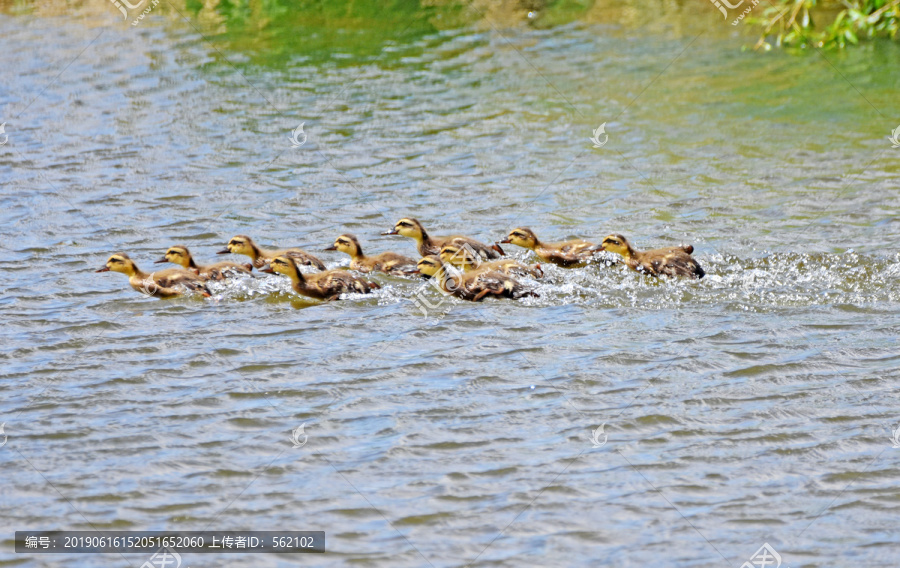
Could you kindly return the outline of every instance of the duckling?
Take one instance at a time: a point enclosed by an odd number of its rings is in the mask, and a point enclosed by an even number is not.
[[[129,277],[129,282],[132,288],[147,295],[162,298],[171,298],[181,295],[185,289],[196,291],[208,298],[212,295],[199,276],[186,270],[173,268],[147,274],[139,269],[134,261],[127,255],[123,253],[117,253],[110,256],[105,265],[94,272],[116,271],[125,274]]]
[[[237,254],[243,254],[251,257],[254,267],[259,268],[263,266],[272,259],[278,256],[288,256],[297,260],[300,264],[312,266],[320,270],[325,270],[325,265],[317,258],[313,255],[299,248],[293,248],[278,250],[264,249],[255,244],[253,240],[249,237],[244,235],[237,235],[230,240],[225,249],[217,252],[217,254],[226,254],[230,252]]]
[[[438,255],[442,246],[451,242],[460,245],[468,245],[484,260],[490,260],[499,258],[505,254],[501,247],[497,244],[490,246],[470,238],[462,236],[438,237],[430,237],[420,222],[412,218],[403,218],[396,223],[393,229],[381,234],[386,235],[401,235],[414,239],[417,244],[418,251],[422,256],[433,255]]]
[[[278,273],[286,275],[291,279],[293,289],[298,293],[312,298],[330,301],[338,299],[342,293],[367,293],[379,288],[377,284],[360,279],[345,271],[337,269],[313,274],[302,274],[297,265],[297,261],[293,256],[281,255],[270,260],[269,265],[260,269],[261,272],[272,273]]]
[[[366,256],[363,252],[357,238],[349,233],[338,236],[332,246],[324,250],[329,251],[338,250],[351,256],[350,268],[367,274],[373,270],[395,275],[408,276],[416,273],[416,261],[411,258],[391,252],[386,252],[373,256]]]
[[[542,278],[544,273],[539,264],[530,266],[513,259],[506,259],[484,262],[479,261],[476,256],[468,252],[466,248],[451,243],[442,246],[439,257],[441,261],[465,272],[470,272],[474,270],[485,272],[497,271],[508,276],[531,276],[537,278]]]
[[[462,299],[476,302],[480,301],[489,294],[497,296],[516,299],[526,296],[538,296],[533,292],[528,290],[515,280],[497,271],[482,272],[478,271],[462,273],[449,265],[443,263],[439,257],[434,255],[428,255],[419,260],[417,264],[418,270],[423,276],[438,278],[438,284],[443,291]]]
[[[620,254],[631,269],[656,276],[660,275],[673,276],[686,276],[699,279],[703,278],[705,272],[696,260],[691,255],[694,249],[691,245],[657,249],[643,252],[635,250],[624,236],[617,234],[613,234],[604,238],[600,246],[602,250]]]
[[[180,265],[185,269],[195,273],[200,276],[202,280],[223,280],[228,276],[238,273],[250,274],[253,267],[251,263],[242,264],[226,261],[208,265],[197,265],[187,247],[177,245],[169,248],[163,257],[154,263],[162,263],[169,262]]]
[[[540,260],[552,263],[565,268],[574,268],[586,265],[596,251],[590,249],[596,245],[580,239],[554,243],[541,243],[530,228],[517,228],[510,231],[507,238],[500,243],[509,243],[533,250],[535,254]]]

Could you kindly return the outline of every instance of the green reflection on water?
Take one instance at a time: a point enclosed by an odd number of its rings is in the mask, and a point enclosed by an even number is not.
[[[382,55],[385,47],[394,44],[408,44],[437,31],[435,20],[452,19],[459,7],[423,7],[418,0],[406,0],[337,2],[332,0],[293,1],[287,0],[251,0],[223,1],[214,6],[197,0],[186,0],[186,9],[203,28],[204,33],[210,33],[218,44],[224,44],[228,49],[248,53],[256,64],[277,65],[289,58],[299,57],[312,65],[329,61],[339,65],[356,64]],[[383,59],[400,58],[401,52],[388,50]]]

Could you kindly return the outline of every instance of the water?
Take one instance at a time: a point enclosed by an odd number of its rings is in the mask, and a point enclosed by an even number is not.
[[[13,554],[14,529],[325,530],[328,555],[184,555],[184,566],[739,566],[767,541],[790,567],[894,565],[900,548],[896,526],[898,451],[891,446],[900,362],[896,342],[900,311],[897,151],[887,139],[898,117],[899,46],[875,43],[845,53],[759,54],[740,50],[754,40],[721,23],[711,6],[662,7],[645,16],[594,9],[533,27],[500,12],[475,20],[450,7],[289,14],[229,13],[222,7],[161,5],[137,27],[117,25],[113,6],[100,1],[68,9],[0,3],[1,98],[9,143],[0,147],[4,280],[0,417],[9,440],[2,448],[0,566],[142,565],[143,555],[49,556]],[[640,249],[689,242],[708,275],[702,282],[653,280],[618,267],[546,268],[534,299],[473,304],[448,299],[433,317],[424,317],[412,301],[422,282],[381,275],[379,292],[325,305],[296,298],[282,279],[247,279],[215,287],[213,298],[157,301],[133,292],[119,273],[94,274],[111,252],[126,251],[145,269],[172,244],[186,244],[203,263],[235,233],[318,252],[343,231],[357,234],[366,250],[415,253],[410,239],[379,236],[402,216],[417,216],[436,234],[462,232],[492,242],[516,226],[530,226],[546,240],[625,233]],[[604,121],[610,141],[596,150],[587,138]],[[293,149],[288,136],[303,121],[308,142]],[[309,442],[293,449],[290,432],[303,423]],[[347,256],[320,252],[331,267],[347,263]],[[426,286],[424,296],[436,304],[442,297]]]

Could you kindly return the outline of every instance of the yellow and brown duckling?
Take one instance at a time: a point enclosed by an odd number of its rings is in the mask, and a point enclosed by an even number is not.
[[[484,272],[478,271],[463,273],[448,265],[443,263],[439,257],[434,255],[428,255],[419,260],[417,264],[419,272],[426,277],[436,278],[441,289],[445,292],[461,299],[477,302],[482,300],[489,295],[516,299],[526,296],[538,296],[533,292],[529,290],[512,278],[502,273],[495,271]]]
[[[446,244],[453,243],[460,245],[468,245],[480,257],[484,260],[491,260],[499,258],[506,253],[497,245],[488,245],[464,236],[434,237],[429,235],[419,221],[413,218],[403,218],[396,223],[393,230],[383,233],[385,235],[400,235],[411,238],[416,241],[418,251],[423,257],[429,255],[438,255],[442,246]]]
[[[149,273],[143,272],[129,256],[123,253],[117,253],[110,256],[105,265],[94,272],[102,272],[111,271],[123,273],[129,277],[129,283],[133,289],[147,295],[162,298],[170,298],[182,295],[185,290],[195,291],[206,297],[212,296],[199,276],[192,272],[182,269],[173,268]]]
[[[442,246],[439,257],[441,261],[465,272],[477,271],[484,272],[496,271],[508,276],[530,276],[536,278],[542,278],[544,273],[539,264],[531,266],[510,258],[491,261],[481,261],[465,247],[450,243]]]
[[[195,273],[205,280],[223,280],[228,276],[232,276],[238,274],[250,274],[253,267],[251,263],[241,264],[228,261],[216,263],[208,265],[197,265],[187,247],[178,245],[169,248],[163,257],[154,263],[162,263],[169,262],[180,265],[185,269]]]
[[[254,267],[259,268],[265,265],[272,259],[279,256],[287,256],[296,260],[299,264],[312,266],[320,270],[325,270],[325,264],[313,255],[299,248],[279,249],[280,250],[266,249],[258,246],[250,237],[243,235],[238,235],[231,238],[225,249],[217,252],[217,254],[226,254],[230,252],[236,254],[242,254],[250,257]]]
[[[657,276],[661,275],[672,276],[686,276],[699,279],[704,277],[705,272],[699,264],[691,255],[694,249],[691,245],[658,249],[640,252],[634,249],[624,236],[617,234],[613,234],[604,238],[600,246],[602,250],[619,254],[624,258],[627,265],[634,270]]]
[[[340,295],[346,293],[367,293],[379,288],[377,284],[360,279],[346,271],[337,269],[311,274],[304,274],[299,270],[295,257],[283,255],[271,259],[268,266],[261,268],[260,272],[284,274],[291,279],[293,289],[299,294],[317,299],[329,301],[339,299]]]
[[[386,252],[371,256],[366,256],[363,252],[358,240],[354,235],[348,234],[338,236],[332,246],[324,249],[328,251],[336,250],[350,255],[351,259],[350,268],[365,273],[379,271],[395,275],[408,276],[417,273],[416,260],[393,252]]]
[[[511,230],[506,238],[500,243],[508,243],[532,250],[541,261],[548,262],[564,268],[574,268],[586,265],[592,258],[596,251],[595,244],[579,239],[553,243],[542,243],[531,229],[522,227]]]

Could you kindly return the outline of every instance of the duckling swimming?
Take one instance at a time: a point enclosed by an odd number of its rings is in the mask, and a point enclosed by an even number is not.
[[[154,263],[162,263],[169,262],[180,265],[185,269],[197,273],[203,280],[223,280],[228,276],[239,274],[250,274],[253,267],[250,263],[244,264],[240,264],[228,261],[216,263],[209,265],[197,265],[187,247],[177,245],[169,248],[163,257]]]
[[[349,233],[338,236],[332,246],[324,249],[328,251],[337,250],[351,256],[350,268],[360,272],[367,273],[375,270],[395,275],[408,276],[417,272],[415,259],[391,252],[386,252],[371,256],[366,256],[363,252],[357,238]]]
[[[482,300],[487,294],[516,299],[526,296],[538,296],[533,292],[528,290],[514,279],[499,272],[495,271],[484,272],[478,271],[463,273],[448,265],[443,263],[439,257],[432,255],[421,258],[417,264],[419,272],[425,276],[437,278],[440,288],[445,292],[461,299],[477,302]]]
[[[198,292],[206,297],[212,296],[199,276],[186,270],[173,268],[147,274],[139,269],[134,261],[127,255],[123,253],[117,253],[110,256],[105,265],[94,272],[116,271],[125,274],[129,277],[129,282],[132,288],[147,295],[162,298],[170,298],[182,295],[186,289]]]
[[[325,270],[325,265],[317,258],[313,255],[299,248],[293,248],[276,250],[270,249],[264,249],[255,244],[253,240],[249,237],[244,235],[237,235],[230,240],[224,250],[218,251],[218,254],[226,254],[230,252],[236,254],[242,254],[251,257],[254,266],[258,268],[263,266],[272,259],[278,256],[288,256],[295,259],[300,264],[312,266],[320,270]]]
[[[340,295],[346,293],[367,293],[379,288],[377,284],[360,279],[345,271],[337,269],[313,274],[302,274],[297,265],[297,260],[293,257],[282,255],[271,259],[269,265],[260,269],[261,272],[272,273],[278,273],[286,275],[291,279],[293,289],[299,294],[317,299],[329,301],[339,299]]]
[[[484,272],[496,271],[508,276],[531,276],[535,278],[542,278],[544,273],[539,264],[530,266],[513,259],[503,259],[492,261],[482,262],[465,247],[461,247],[455,244],[446,244],[441,248],[439,257],[441,261],[465,272],[477,271]]]
[[[460,245],[466,244],[484,260],[498,259],[506,253],[497,245],[490,246],[470,238],[462,236],[436,237],[429,236],[420,222],[412,218],[403,218],[396,223],[393,230],[381,234],[384,235],[400,235],[414,239],[417,244],[417,248],[421,256],[438,255],[442,246],[449,243],[454,243]]]
[[[536,256],[542,261],[552,263],[565,268],[574,268],[586,265],[591,259],[596,250],[590,250],[596,245],[580,239],[554,243],[542,243],[530,228],[517,228],[510,231],[507,238],[500,243],[509,243],[533,250]]]
[[[686,276],[699,279],[703,278],[705,272],[699,264],[691,255],[694,249],[691,245],[657,249],[643,252],[635,250],[624,236],[617,234],[613,234],[604,238],[600,246],[602,250],[620,254],[631,269],[657,276],[661,275],[672,276]]]

